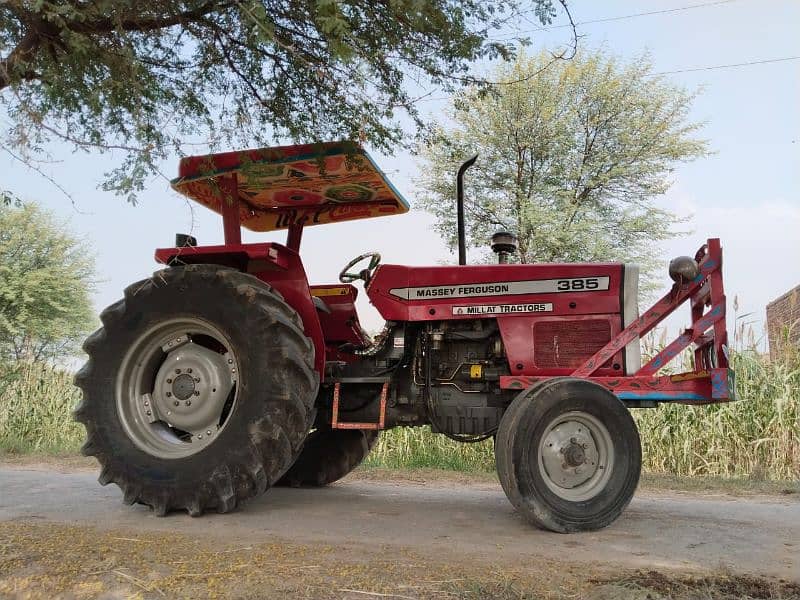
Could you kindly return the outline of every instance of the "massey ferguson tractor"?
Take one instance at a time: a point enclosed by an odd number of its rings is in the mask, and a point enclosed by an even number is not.
[[[225,245],[200,246],[192,236],[178,235],[175,247],[157,249],[154,258],[167,267],[125,289],[124,298],[102,311],[102,326],[83,345],[90,359],[75,377],[84,397],[74,414],[88,432],[83,452],[100,461],[100,484],[117,483],[127,504],[142,503],[162,516],[173,510],[226,512],[275,485],[322,487],[343,477],[365,458],[382,430],[400,426],[424,426],[457,441],[474,442],[494,437],[498,477],[511,503],[532,524],[558,532],[593,530],[612,523],[631,500],[640,476],[641,442],[629,409],[658,407],[661,403],[706,404],[733,400],[732,372],[728,365],[720,240],[711,238],[693,257],[679,257],[670,264],[671,290],[641,315],[637,303],[638,270],[635,265],[615,263],[509,264],[516,240],[502,231],[491,240],[499,265],[466,265],[462,181],[470,159],[458,172],[459,265],[415,267],[381,263],[379,253],[362,254],[345,265],[334,284],[309,285],[299,252],[304,227],[406,213],[407,203],[361,147],[344,142],[260,149],[184,158],[171,187],[222,216]],[[690,306],[691,326],[645,363],[638,340],[685,302]],[[361,328],[355,305],[358,282],[386,323],[382,332],[373,339]],[[241,243],[241,226],[257,232],[287,230],[286,243]],[[691,346],[692,372],[658,374],[671,359]]]

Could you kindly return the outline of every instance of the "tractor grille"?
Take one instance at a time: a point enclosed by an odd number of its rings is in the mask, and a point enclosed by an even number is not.
[[[537,322],[534,326],[534,363],[537,368],[576,368],[597,351],[603,347],[611,338],[611,325],[608,320],[593,319],[589,320],[558,320]]]

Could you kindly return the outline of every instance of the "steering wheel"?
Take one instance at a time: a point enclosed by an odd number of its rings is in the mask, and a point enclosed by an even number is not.
[[[360,255],[349,262],[342,270],[339,275],[340,282],[345,283],[351,283],[357,280],[361,279],[367,284],[370,280],[374,271],[380,263],[381,257],[379,253],[374,252]],[[367,267],[357,272],[348,271],[357,264],[367,258],[371,258]]]

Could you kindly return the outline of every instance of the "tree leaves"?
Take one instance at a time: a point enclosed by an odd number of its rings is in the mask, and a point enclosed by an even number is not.
[[[64,229],[64,225],[34,204],[27,203],[14,207],[0,206],[0,359],[14,359],[39,360],[69,357],[78,342],[94,324],[93,311],[90,298],[94,274],[94,261],[85,244]]]
[[[506,229],[518,235],[521,262],[594,261],[618,260],[639,262],[650,275],[658,250],[656,242],[675,236],[674,227],[686,219],[656,207],[653,201],[670,187],[670,175],[678,163],[706,155],[706,143],[694,137],[700,126],[687,120],[693,95],[651,75],[650,63],[646,56],[625,65],[600,51],[553,63],[550,55],[520,56],[514,63],[498,68],[493,78],[514,83],[492,90],[473,88],[454,102],[452,113],[455,128],[435,128],[420,151],[424,161],[421,204],[437,217],[437,229],[453,247],[455,243],[454,173],[463,157],[479,151],[479,161],[467,175],[467,221],[470,244],[487,248],[489,238],[496,229]]]
[[[518,0],[381,0],[194,0],[98,0],[91,2],[44,0],[33,3],[11,0],[0,3],[0,102],[13,122],[3,141],[23,155],[35,154],[52,139],[67,141],[83,151],[123,151],[121,166],[109,173],[103,187],[133,198],[146,179],[173,150],[183,151],[186,138],[227,146],[273,145],[277,139],[310,142],[337,139],[363,140],[388,153],[405,142],[399,116],[404,111],[417,126],[422,123],[406,84],[407,73],[423,85],[434,82],[452,90],[475,58],[512,55],[512,47],[486,40],[493,25],[515,13]],[[531,0],[541,19],[552,18],[553,0]]]

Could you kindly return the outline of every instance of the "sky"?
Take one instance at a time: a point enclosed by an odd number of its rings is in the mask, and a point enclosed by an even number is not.
[[[762,337],[765,305],[800,282],[800,59],[738,67],[708,69],[704,68],[800,56],[800,3],[793,0],[732,0],[717,2],[698,0],[605,1],[571,0],[569,4],[580,35],[580,48],[603,48],[625,60],[649,51],[657,72],[666,72],[669,79],[690,89],[703,88],[694,104],[691,119],[708,123],[701,134],[709,141],[713,155],[679,167],[674,174],[672,187],[657,203],[682,216],[690,216],[690,235],[661,244],[665,288],[669,285],[666,266],[672,256],[693,254],[708,237],[721,237],[724,250],[724,273],[730,312],[737,298],[739,322],[751,325],[757,338]],[[221,218],[170,190],[167,179],[154,176],[135,207],[98,187],[104,173],[121,162],[121,155],[86,154],[56,145],[50,149],[55,160],[42,169],[72,194],[73,204],[46,179],[0,152],[0,189],[9,189],[52,210],[89,243],[96,254],[98,271],[94,302],[98,312],[118,299],[126,286],[160,268],[153,260],[154,248],[172,246],[175,232],[191,232],[203,244],[222,243]],[[413,208],[421,166],[407,152],[389,156],[373,152],[373,157],[413,206],[407,215],[306,228],[301,253],[311,283],[332,283],[347,260],[367,251],[380,251],[384,263],[423,265],[457,261],[432,228],[432,217]],[[557,49],[570,39],[562,14],[551,28],[541,31],[538,22],[519,20],[497,36],[510,37],[525,32],[533,40],[533,49]],[[362,324],[369,330],[379,330],[383,321],[362,292],[358,306]],[[424,113],[436,119],[447,106],[447,100],[437,100],[420,105]],[[286,233],[256,234],[244,231],[244,241],[284,241]],[[177,175],[177,158],[164,165],[164,173]],[[729,315],[729,329],[736,316]]]

